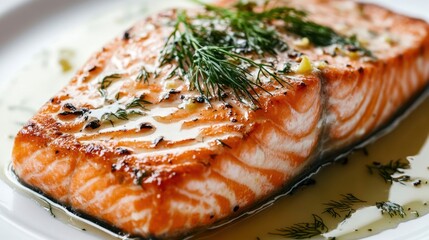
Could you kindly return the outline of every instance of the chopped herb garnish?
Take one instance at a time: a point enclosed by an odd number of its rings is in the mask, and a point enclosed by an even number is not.
[[[292,71],[292,64],[289,62],[285,63],[285,64],[282,70],[278,71],[281,73],[291,73]]]
[[[128,115],[132,114],[130,113],[132,112],[128,112],[124,109],[120,108],[115,112],[110,112],[104,113],[101,117],[101,122],[108,121],[113,125],[113,121],[114,119],[121,120],[128,120]],[[138,112],[133,112],[136,113]]]
[[[356,210],[352,207],[356,204],[363,203],[367,202],[356,197],[352,194],[348,193],[350,194],[342,195],[342,199],[337,201],[333,200],[329,202],[324,204],[326,207],[324,213],[328,213],[329,214],[333,217],[339,217],[342,215],[339,213],[346,213],[345,217],[347,218],[350,217],[351,213],[355,212]]]
[[[123,107],[119,107],[116,111],[111,112],[107,112],[102,115],[100,119],[93,120],[84,126],[87,128],[95,129],[101,126],[101,124],[105,123],[106,122],[110,122],[110,123],[113,127],[116,120],[129,120],[129,117],[133,115],[142,115],[145,113],[144,112],[140,110],[147,110],[147,108],[143,105],[146,104],[151,104],[151,102],[144,100],[144,95],[139,96],[141,97],[136,97],[134,98],[128,103]]]
[[[135,169],[134,172],[135,179],[134,180],[134,184],[138,185],[142,185],[144,179],[150,176],[152,172],[147,170],[141,170]]]
[[[107,89],[113,82],[114,81],[120,78],[121,78],[121,74],[114,73],[116,74],[111,74],[104,77],[102,79],[100,83],[99,91],[102,96],[105,97],[106,97],[107,93]]]
[[[150,74],[146,69],[145,67],[142,67],[139,72],[136,78],[136,81],[142,81],[143,79],[144,83],[148,83],[148,80],[150,76]]]
[[[104,113],[101,117],[100,121],[103,122],[110,122],[113,127],[114,125],[114,121],[117,120],[129,120],[129,117],[132,115],[142,115],[143,113],[144,112],[133,110],[131,110],[120,108],[118,110],[114,112],[110,112]]]
[[[341,36],[328,27],[322,26],[308,20],[305,12],[287,7],[279,7],[262,11],[256,10],[257,6],[254,2],[246,3],[240,2],[230,9],[204,4],[208,12],[207,14],[191,17],[184,11],[179,12],[174,23],[172,32],[168,38],[160,57],[160,65],[171,64],[177,65],[168,77],[178,76],[186,81],[191,90],[196,90],[208,101],[213,97],[222,98],[225,93],[231,91],[237,99],[255,108],[258,104],[258,89],[268,92],[262,85],[263,79],[274,80],[283,86],[285,82],[281,74],[286,74],[290,72],[290,65],[285,65],[284,71],[276,71],[272,63],[267,63],[252,59],[249,54],[260,56],[268,55],[275,56],[280,52],[288,49],[288,45],[282,38],[279,32],[285,30],[297,35],[309,38],[312,43],[319,46],[334,44],[352,45],[363,52],[368,53],[365,49],[361,48],[354,39]],[[277,27],[272,24],[273,20],[285,22]]]
[[[332,29],[328,27],[320,25],[316,23],[303,18],[289,18],[289,25],[286,26],[286,30],[299,36],[309,38],[310,42],[317,46],[328,46],[334,44],[336,44],[344,46],[351,51],[355,52],[359,51],[363,53],[363,55],[373,57],[372,53],[361,45],[357,40],[356,36],[346,37],[341,35],[337,33]]]
[[[356,36],[347,37],[339,34],[329,27],[321,25],[309,20],[306,12],[288,7],[278,7],[266,10],[262,12],[256,12],[254,8],[259,7],[253,2],[245,3],[239,2],[235,7],[236,11],[208,5],[206,5],[207,10],[215,12],[222,19],[229,21],[232,29],[239,33],[243,33],[246,40],[247,47],[260,53],[275,53],[272,49],[280,47],[284,49],[287,48],[286,43],[281,40],[278,32],[267,27],[268,22],[274,20],[279,20],[285,22],[284,26],[287,31],[301,37],[309,39],[311,43],[317,46],[326,46],[334,44],[342,45],[354,51],[361,51],[366,55],[371,56],[371,52],[361,46],[357,40]]]
[[[206,29],[202,26],[193,24],[185,12],[183,11],[178,14],[173,33],[169,37],[165,46],[161,54],[161,65],[176,62],[178,66],[171,74],[176,74],[180,76],[188,82],[191,90],[196,90],[207,100],[216,96],[222,100],[222,94],[230,88],[239,101],[246,100],[254,108],[257,102],[255,96],[259,96],[256,90],[258,88],[265,90],[261,87],[262,77],[269,77],[275,80],[281,84],[284,82],[275,72],[271,64],[259,63],[247,57],[238,54],[233,51],[233,44],[226,44],[219,40],[210,39]],[[248,69],[249,66],[258,69],[255,78]],[[246,67],[240,66],[246,63]]]
[[[407,175],[403,175],[396,177],[392,176],[395,174],[402,174],[405,172],[401,170],[403,169],[407,169],[410,167],[408,161],[405,161],[400,159],[395,161],[391,160],[389,163],[385,164],[384,165],[378,162],[375,162],[371,165],[367,165],[368,170],[371,174],[375,171],[376,172],[383,178],[385,182],[391,182],[389,183],[397,182],[402,183],[410,180],[410,177]]]
[[[403,218],[407,215],[406,214],[402,206],[396,203],[390,202],[391,201],[388,201],[384,202],[376,202],[376,207],[381,210],[382,215],[383,214],[385,213],[389,214],[390,217],[399,216],[402,218]]]
[[[300,223],[292,225],[293,226],[277,229],[278,232],[274,233],[269,234],[276,235],[288,238],[299,239],[306,239],[321,235],[322,234],[328,232],[328,228],[323,221],[324,220],[317,215],[313,214],[313,222],[307,223]]]
[[[274,12],[281,12],[281,14],[289,16],[302,15],[303,12],[291,8],[281,7],[259,13],[254,10],[258,5],[254,2],[245,3],[240,2],[235,5],[233,9],[228,9],[206,4],[206,10],[214,16],[208,16],[216,19],[220,19],[226,22],[234,34],[228,35],[226,33],[213,30],[206,31],[210,34],[212,42],[216,42],[220,40],[220,43],[233,48],[236,53],[244,53],[255,52],[261,55],[268,53],[274,56],[279,51],[283,51],[288,49],[286,42],[284,42],[276,29],[269,26],[268,21],[275,20]]]
[[[133,99],[130,103],[126,104],[125,108],[127,109],[136,108],[146,109],[144,105],[142,104],[152,104],[151,102],[144,100],[144,95],[141,95],[143,96],[133,98]]]

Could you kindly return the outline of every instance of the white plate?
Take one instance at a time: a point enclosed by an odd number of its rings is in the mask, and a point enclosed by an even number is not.
[[[124,6],[123,1],[106,0],[102,1],[96,0],[80,0],[68,1],[46,0],[40,1],[22,0],[0,1],[0,90],[21,69],[29,62],[30,57],[53,44],[63,35],[73,28],[85,24],[96,16],[109,11],[119,6]],[[95,235],[76,229],[72,226],[53,218],[41,207],[34,201],[10,188],[6,183],[0,180],[0,239],[79,239],[86,240],[99,238]],[[397,228],[373,237],[372,239],[391,239],[395,237],[402,239],[429,239],[429,217],[427,216],[401,225]],[[382,4],[409,15],[429,20],[429,1],[423,0],[374,0],[366,2],[374,2]],[[6,144],[3,148],[0,157],[10,156],[10,145]],[[131,3],[142,2],[137,0],[127,0]],[[0,95],[0,105],[3,103]],[[4,133],[3,128],[0,133]]]

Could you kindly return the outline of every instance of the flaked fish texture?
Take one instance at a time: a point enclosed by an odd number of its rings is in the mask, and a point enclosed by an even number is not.
[[[244,53],[251,59],[270,62],[270,69],[283,69],[282,81],[275,81],[272,76],[263,76],[261,87],[254,90],[257,107],[237,97],[231,89],[226,89],[221,96],[203,96],[175,71],[178,67],[174,60],[160,65],[160,56],[174,27],[171,23],[178,17],[178,10],[169,10],[142,20],[93,55],[66,86],[40,109],[16,137],[13,152],[13,169],[21,181],[61,204],[105,223],[133,236],[164,238],[178,238],[238,215],[284,190],[307,170],[320,162],[316,160],[350,147],[366,138],[393,118],[395,114],[428,85],[429,75],[429,26],[425,22],[396,14],[381,7],[349,1],[321,0],[294,0],[290,1],[271,1],[266,8],[289,6],[307,12],[310,20],[328,27],[345,36],[353,36],[371,55],[349,46],[334,43],[321,46],[312,43],[311,39],[285,31],[279,31],[280,36],[289,48],[276,54]],[[204,15],[207,9],[188,10],[190,16]],[[272,21],[274,28],[278,22]]]

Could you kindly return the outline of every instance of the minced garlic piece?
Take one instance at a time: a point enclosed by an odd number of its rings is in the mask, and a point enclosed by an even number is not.
[[[305,55],[301,57],[301,61],[297,68],[295,72],[299,74],[306,74],[311,73],[312,69],[312,64],[310,60],[307,56],[305,56]]]
[[[394,37],[386,35],[385,37],[384,35],[384,41],[391,45],[396,45],[398,42]]]
[[[293,43],[296,47],[303,48],[308,48],[310,45],[310,40],[306,37],[299,39],[294,41]]]
[[[177,89],[175,88],[179,87],[179,85],[178,81],[174,80],[166,80],[164,83],[164,89]]]
[[[178,106],[180,109],[193,110],[194,110],[198,107],[198,103],[193,99],[184,99],[182,103]]]
[[[347,54],[350,59],[355,60],[359,59],[360,57],[360,56],[359,52],[353,51],[349,51]]]
[[[324,61],[317,61],[319,62],[315,62],[315,67],[320,70],[326,69],[325,68],[329,65]]]

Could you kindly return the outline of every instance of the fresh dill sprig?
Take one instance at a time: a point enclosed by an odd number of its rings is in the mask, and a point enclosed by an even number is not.
[[[98,90],[101,95],[101,96],[106,97],[107,95],[107,88],[116,80],[122,77],[121,74],[115,73],[103,77],[101,81],[100,80],[100,85]]]
[[[142,67],[139,71],[138,75],[136,77],[136,81],[142,81],[143,79],[144,83],[148,83],[148,80],[150,76],[150,74],[146,69],[145,67]]]
[[[139,96],[141,97],[135,97],[128,103],[125,106],[126,109],[136,108],[140,108],[146,110],[147,110],[145,106],[142,104],[152,104],[152,103],[144,99],[144,95]]]
[[[332,28],[315,23],[307,18],[308,14],[303,11],[288,7],[278,7],[266,10],[262,12],[256,12],[255,9],[258,6],[253,2],[244,3],[240,2],[233,7],[237,10],[233,11],[226,9],[209,5],[205,5],[207,10],[216,12],[222,19],[228,19],[232,28],[238,32],[244,33],[250,48],[259,52],[268,52],[273,53],[273,46],[278,46],[287,47],[286,43],[281,41],[278,34],[275,30],[266,28],[266,25],[260,25],[261,22],[265,23],[274,20],[282,20],[285,24],[285,29],[289,32],[309,39],[311,43],[317,46],[328,46],[334,44],[338,44],[344,46],[353,46],[356,51],[361,51],[367,56],[372,56],[372,53],[358,42],[356,36],[347,37],[337,33]]]
[[[372,165],[367,165],[368,170],[372,175],[375,171],[376,172],[383,178],[385,182],[394,183],[392,182],[397,182],[403,184],[403,182],[409,181],[410,180],[410,176],[406,175],[402,175],[397,177],[392,176],[395,174],[402,174],[405,172],[401,170],[404,169],[408,169],[410,166],[408,161],[404,161],[400,159],[395,161],[391,160],[389,163],[385,164],[384,165],[378,162],[373,162]]]
[[[399,216],[403,219],[406,215],[404,208],[400,205],[399,204],[388,201],[385,202],[376,202],[376,207],[381,210],[382,215],[383,214],[385,213],[389,214],[390,217]]]
[[[209,13],[214,13],[216,18],[226,21],[233,33],[233,34],[229,36],[233,41],[234,45],[233,45],[235,52],[255,52],[261,55],[268,53],[274,55],[279,51],[284,51],[288,49],[288,45],[281,38],[278,32],[274,27],[269,27],[265,20],[271,20],[275,18],[271,17],[265,17],[270,15],[271,11],[261,13],[257,13],[254,9],[258,6],[253,2],[244,3],[239,1],[232,9],[228,9],[206,4],[205,6]],[[285,15],[294,14],[298,12],[297,10],[290,8],[275,8],[280,11]]]
[[[343,198],[337,201],[335,200],[331,200],[330,202],[323,204],[328,207],[326,207],[324,212],[322,213],[327,213],[331,215],[331,216],[335,218],[341,216],[340,212],[341,213],[346,213],[345,218],[346,218],[350,217],[351,213],[355,212],[356,210],[352,207],[356,204],[363,203],[367,202],[356,197],[352,194],[349,193],[345,195],[341,195],[342,197]]]
[[[114,121],[117,120],[129,120],[129,117],[133,115],[142,115],[145,113],[144,112],[135,109],[138,108],[143,110],[147,110],[147,108],[142,104],[151,104],[151,102],[144,100],[144,95],[141,95],[143,96],[133,98],[129,103],[125,104],[125,108],[119,108],[114,112],[107,112],[102,115],[100,119],[100,123],[106,122],[110,122],[113,127],[114,125]]]
[[[259,14],[260,18],[266,20],[271,20],[273,19],[282,20],[286,23],[284,28],[289,32],[299,36],[308,38],[310,42],[316,46],[328,46],[334,44],[338,44],[344,46],[351,46],[354,51],[361,51],[363,55],[373,57],[372,52],[362,46],[354,35],[349,37],[339,34],[329,27],[321,25],[312,21],[307,18],[308,14],[306,12],[297,10],[293,8],[283,7],[278,7],[263,12]]]
[[[357,40],[356,36],[346,37],[339,34],[333,30],[333,29],[302,18],[289,18],[289,24],[286,28],[289,32],[293,33],[299,36],[309,38],[310,42],[317,46],[328,46],[334,44],[338,44],[344,46],[351,46],[354,51],[358,51],[362,52],[366,56],[373,57],[372,53],[367,49],[362,46]]]
[[[254,2],[245,3],[240,2],[230,9],[204,4],[196,0],[205,6],[208,14],[191,17],[184,11],[177,13],[172,32],[168,38],[160,56],[160,66],[168,64],[175,64],[176,66],[167,77],[170,78],[176,76],[188,82],[189,90],[197,90],[208,103],[213,96],[222,100],[227,92],[232,92],[238,100],[246,103],[252,107],[258,107],[258,89],[268,92],[263,86],[262,79],[274,80],[282,86],[286,83],[281,75],[289,74],[290,71],[277,71],[273,63],[267,63],[252,59],[251,55],[257,54],[256,58],[268,55],[275,56],[280,52],[289,48],[280,33],[286,31],[302,37],[307,37],[315,46],[325,46],[333,44],[338,44],[346,46],[351,45],[354,51],[361,51],[367,56],[370,52],[359,45],[355,38],[349,38],[336,33],[333,29],[318,24],[308,20],[306,12],[287,7],[279,7],[261,10]],[[273,21],[281,21],[285,24],[272,24]],[[141,73],[139,78],[144,78],[144,72]],[[256,72],[256,77],[251,73]]]
[[[188,81],[191,90],[197,90],[208,102],[211,97],[217,97],[221,100],[229,88],[230,88],[239,101],[247,100],[250,105],[255,107],[257,103],[257,87],[265,91],[262,85],[262,77],[268,77],[283,85],[284,79],[280,78],[270,64],[256,62],[250,58],[240,55],[232,51],[233,46],[218,46],[210,41],[199,26],[194,25],[184,11],[178,14],[174,29],[161,53],[160,66],[176,61],[178,65],[171,75],[178,74],[184,79]],[[248,69],[250,67],[257,69],[257,73],[254,77]],[[247,67],[239,66],[246,63]]]
[[[143,112],[132,110],[128,110],[121,108],[120,108],[114,112],[108,112],[103,114],[100,119],[101,122],[110,122],[114,127],[114,120],[129,120],[129,116],[132,115],[141,115],[142,113]]]
[[[295,239],[306,239],[321,235],[322,234],[328,232],[328,228],[323,221],[324,220],[317,215],[313,214],[313,222],[307,223],[300,223],[292,225],[293,226],[277,229],[278,232],[274,233],[270,233],[270,234]]]

